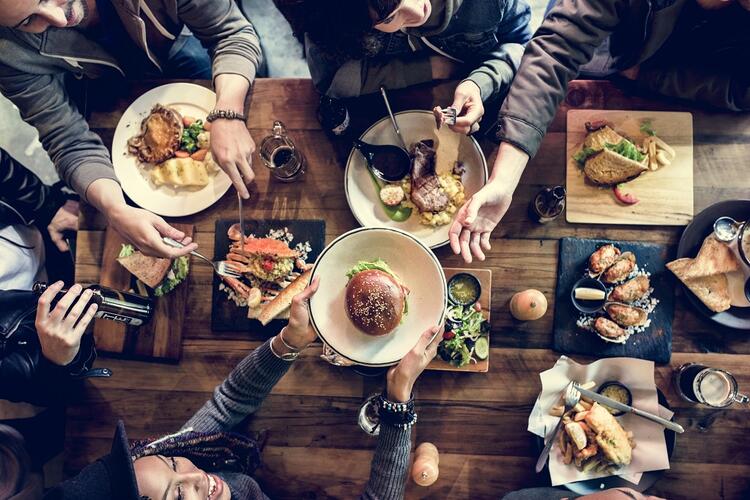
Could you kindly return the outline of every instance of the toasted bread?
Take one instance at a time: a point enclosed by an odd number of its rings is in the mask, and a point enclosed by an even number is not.
[[[604,149],[606,144],[617,144],[625,138],[607,125],[587,134],[584,143],[584,147],[599,151]]]
[[[740,264],[729,246],[720,242],[711,233],[704,241],[690,269],[687,270],[686,277],[691,278],[724,273],[736,271],[740,269]]]
[[[701,302],[713,312],[721,312],[731,308],[731,302],[726,274],[716,274],[708,276],[687,277],[691,271],[695,259],[683,258],[666,264],[667,268],[674,273],[677,278],[681,280],[690,291],[696,295]]]
[[[597,153],[592,155],[586,159],[584,167],[584,173],[593,183],[604,185],[612,185],[624,182],[633,179],[649,169],[644,163],[640,163],[625,157],[611,150],[604,148]]]
[[[121,257],[116,260],[138,279],[151,288],[155,288],[160,285],[166,276],[171,266],[171,260],[169,259],[146,256],[139,251],[135,251],[134,253],[126,257]]]
[[[308,285],[311,278],[312,270],[307,270],[300,275],[291,283],[274,297],[274,299],[262,306],[257,318],[264,326],[282,313],[290,308],[293,298],[304,290]]]

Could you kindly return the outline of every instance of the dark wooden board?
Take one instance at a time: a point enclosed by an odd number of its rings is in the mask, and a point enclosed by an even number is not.
[[[155,311],[152,320],[147,324],[140,327],[128,326],[108,320],[95,320],[94,328],[97,350],[132,358],[178,361],[181,357],[183,326],[187,301],[188,286],[184,282],[164,297],[154,297]],[[108,228],[106,232],[99,283],[103,286],[123,291],[134,289],[136,279],[122,266],[116,260],[125,241],[115,230]],[[194,228],[193,224],[182,224],[174,223],[174,227],[182,231],[188,236],[192,236]]]
[[[274,335],[280,331],[287,322],[285,319],[277,319],[264,326],[257,320],[247,318],[247,307],[238,307],[227,298],[227,294],[218,288],[222,280],[214,275],[212,289],[211,328],[213,332],[248,331],[252,329],[253,333],[269,336]],[[313,264],[325,246],[325,220],[245,220],[245,234],[253,234],[258,237],[264,237],[270,230],[287,228],[295,236],[291,243],[292,248],[298,243],[308,241],[312,249],[308,256],[307,262]],[[220,219],[215,222],[214,256],[218,260],[222,259],[226,254],[231,242],[227,235],[227,231],[231,225],[237,223],[237,220]]]
[[[560,248],[554,320],[554,349],[558,352],[590,355],[597,357],[632,357],[650,360],[660,363],[668,363],[671,357],[672,343],[672,324],[674,313],[674,279],[664,265],[672,259],[674,253],[672,248],[664,245],[625,241],[615,241],[592,239],[562,238]],[[576,324],[580,314],[573,305],[570,298],[571,289],[578,279],[584,276],[589,257],[597,248],[607,243],[613,243],[622,251],[632,251],[636,256],[639,267],[651,273],[651,284],[654,289],[652,296],[660,300],[656,308],[649,316],[651,320],[650,326],[643,332],[632,335],[625,344],[617,344],[603,341],[596,334],[581,329]]]

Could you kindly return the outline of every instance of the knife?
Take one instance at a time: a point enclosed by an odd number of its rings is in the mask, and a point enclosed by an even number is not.
[[[667,428],[675,432],[680,433],[684,433],[684,428],[678,424],[647,412],[619,402],[592,391],[582,388],[578,384],[574,384],[575,389],[579,391],[581,395],[607,406],[620,411],[631,413],[654,422]]]

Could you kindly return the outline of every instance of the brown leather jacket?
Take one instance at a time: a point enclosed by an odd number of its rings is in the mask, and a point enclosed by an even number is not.
[[[610,50],[616,69],[623,70],[641,64],[638,86],[667,95],[701,101],[713,106],[733,110],[750,110],[750,94],[747,58],[742,65],[730,55],[738,51],[716,51],[719,58],[724,57],[721,65],[707,66],[706,58],[684,53],[686,61],[673,60],[671,65],[659,57],[675,31],[684,10],[695,7],[692,0],[559,0],[527,46],[518,72],[499,114],[498,120],[497,139],[515,145],[533,157],[536,153],[548,126],[552,120],[571,80],[577,77],[580,67],[590,61],[596,48],[610,36]],[[721,14],[745,16],[749,13],[734,5],[735,11]],[[738,37],[734,34],[727,38],[734,44],[747,42],[748,34],[740,34],[745,42],[737,42]],[[716,45],[716,40],[706,40],[708,45]]]

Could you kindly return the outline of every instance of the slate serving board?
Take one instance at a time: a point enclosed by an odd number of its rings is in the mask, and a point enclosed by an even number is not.
[[[554,350],[565,353],[582,354],[597,357],[630,357],[651,360],[658,363],[668,363],[671,357],[672,337],[672,324],[674,313],[674,295],[675,281],[664,265],[673,259],[674,250],[668,246],[636,242],[590,239],[562,238],[560,246],[560,254],[554,318]],[[573,306],[570,296],[571,290],[576,281],[584,276],[589,256],[598,248],[607,243],[612,243],[622,251],[632,251],[636,256],[639,267],[651,273],[651,284],[654,289],[652,296],[658,298],[660,302],[650,316],[651,324],[644,332],[633,334],[625,344],[617,344],[604,341],[592,332],[580,329],[576,324],[581,313]]]
[[[247,318],[247,307],[237,307],[234,302],[228,299],[226,292],[219,289],[221,279],[214,274],[212,290],[211,329],[216,332],[239,331],[251,331],[255,334],[269,336],[277,334],[287,323],[287,319],[277,319],[264,326],[257,320]],[[245,220],[245,234],[253,234],[257,237],[264,237],[270,230],[287,228],[295,236],[291,243],[292,248],[299,242],[308,241],[312,248],[307,260],[308,264],[313,264],[325,246],[325,220],[267,220],[263,221]],[[216,220],[215,225],[215,241],[214,254],[216,259],[224,258],[231,243],[227,235],[227,229],[238,220]]]

